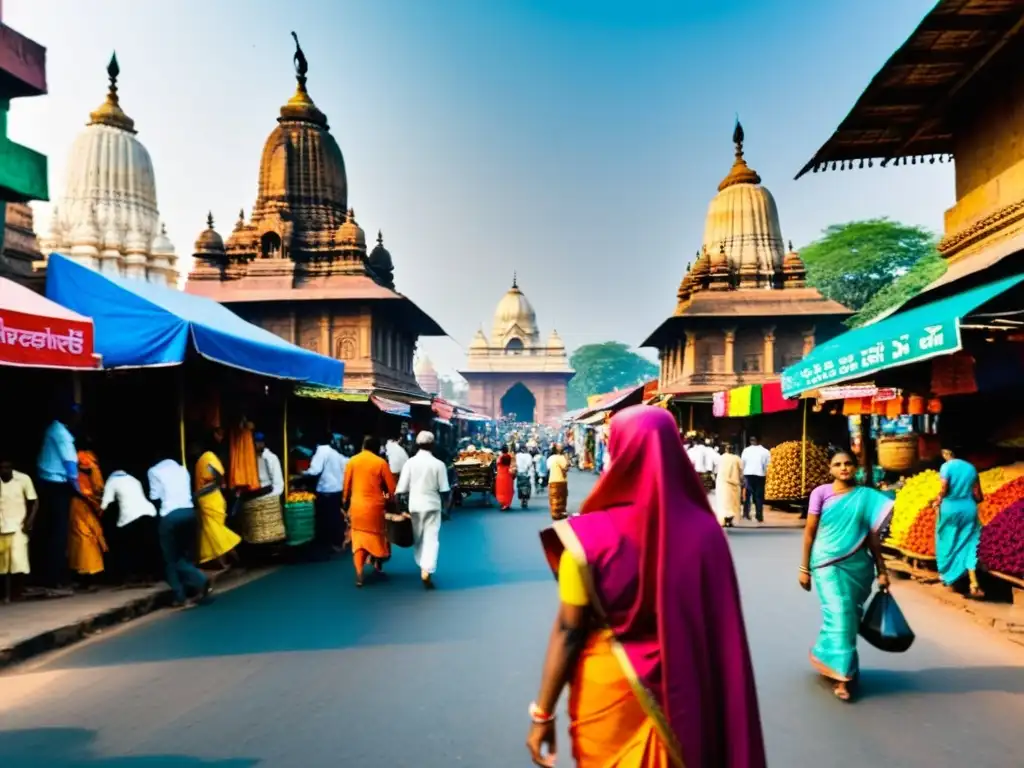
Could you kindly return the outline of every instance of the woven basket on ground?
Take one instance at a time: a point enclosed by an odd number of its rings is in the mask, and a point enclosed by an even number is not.
[[[241,509],[240,532],[243,539],[249,544],[266,544],[279,542],[285,540],[287,536],[280,497],[271,494],[245,501]]]

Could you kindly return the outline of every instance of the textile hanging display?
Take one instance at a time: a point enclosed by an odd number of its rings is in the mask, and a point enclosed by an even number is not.
[[[760,386],[762,413],[768,414],[788,411],[797,409],[799,405],[799,401],[795,399],[790,400],[783,397],[781,382],[777,381],[764,384]]]
[[[733,417],[743,417],[762,414],[761,389],[759,385],[748,385],[728,391],[728,416]]]
[[[728,391],[721,391],[713,394],[713,416],[717,418],[727,417],[728,413]]]

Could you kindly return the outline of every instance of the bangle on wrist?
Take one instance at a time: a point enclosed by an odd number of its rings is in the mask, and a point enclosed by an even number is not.
[[[528,709],[528,713],[532,722],[535,724],[546,724],[554,722],[557,717],[553,714],[541,709],[535,702],[531,702]]]
[[[799,572],[809,575],[811,572],[809,568],[805,566],[801,565],[799,568]]]

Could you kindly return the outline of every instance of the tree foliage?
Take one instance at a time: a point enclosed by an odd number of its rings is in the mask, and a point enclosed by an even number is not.
[[[460,377],[456,379],[448,376],[439,376],[439,382],[440,392],[438,393],[441,397],[449,402],[463,404],[468,404],[468,386],[464,380]]]
[[[910,270],[875,294],[847,324],[853,328],[863,324],[881,313],[900,305],[919,293],[926,287],[944,274],[947,268],[947,264],[937,251],[933,251],[920,259]]]
[[[908,274],[923,258],[935,255],[936,237],[925,229],[882,218],[832,225],[825,229],[822,237],[801,250],[800,254],[806,266],[808,283],[819,290],[824,295],[859,313],[875,297],[901,277]]]
[[[567,407],[572,410],[586,406],[588,397],[635,385],[657,377],[658,369],[656,364],[633,351],[624,343],[609,341],[603,343],[584,345],[575,350],[571,356],[570,363],[576,373],[569,386]]]

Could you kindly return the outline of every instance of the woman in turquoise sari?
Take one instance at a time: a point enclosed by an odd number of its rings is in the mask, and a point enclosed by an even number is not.
[[[858,677],[859,665],[856,644],[864,603],[870,595],[876,572],[880,589],[889,589],[889,578],[881,553],[879,534],[891,511],[893,502],[881,492],[855,484],[856,465],[850,453],[841,450],[832,457],[829,467],[835,482],[817,487],[811,494],[803,542],[803,558],[798,582],[805,591],[810,591],[813,583],[821,602],[823,624],[810,655],[812,666],[823,676],[832,682],[834,695],[843,702],[851,699],[849,687]]]
[[[940,505],[936,528],[936,551],[939,574],[944,584],[952,588],[967,574],[970,583],[969,594],[971,598],[981,599],[985,596],[977,581],[977,553],[981,530],[977,504],[983,500],[978,474],[972,464],[956,457],[953,449],[945,448],[942,452],[945,462],[940,469],[942,488],[938,498]]]

